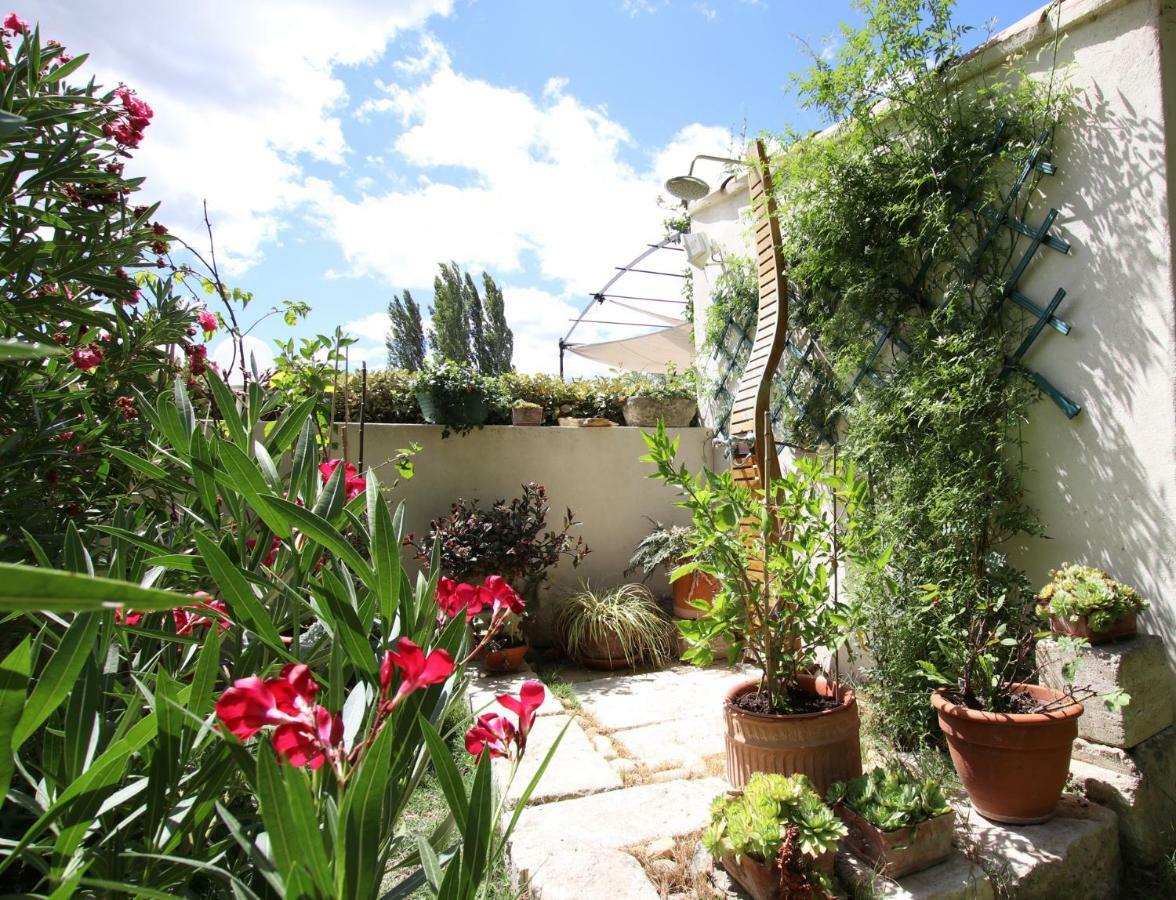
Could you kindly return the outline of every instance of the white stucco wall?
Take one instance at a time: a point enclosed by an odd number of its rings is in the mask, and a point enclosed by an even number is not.
[[[1024,292],[1044,306],[1059,286],[1068,292],[1057,314],[1074,326],[1066,337],[1047,328],[1024,360],[1084,407],[1078,417],[1069,421],[1048,398],[1035,405],[1026,431],[1027,489],[1046,526],[1047,537],[1020,542],[1010,553],[1036,584],[1044,583],[1049,569],[1066,560],[1100,565],[1118,578],[1137,587],[1153,604],[1142,627],[1164,637],[1176,664],[1176,337],[1172,220],[1176,201],[1170,192],[1170,134],[1176,130],[1176,5],[1170,0],[1069,0],[1061,5],[1059,60],[1080,96],[1072,115],[1059,129],[1054,153],[1059,174],[1043,179],[1028,218],[1036,224],[1051,206],[1061,210],[1056,227],[1073,248],[1067,257],[1043,248],[1021,283]],[[1043,19],[1041,8],[1002,33],[968,62],[973,77],[981,77],[1016,53],[1016,64],[1037,75],[1049,71],[1059,11]],[[730,246],[743,235],[737,198],[711,196],[700,201],[693,226]],[[696,307],[704,320],[705,291],[696,289]]]
[[[648,476],[654,467],[638,459],[647,452],[639,428],[617,427],[576,428],[491,426],[442,439],[439,425],[366,425],[365,465],[376,469],[382,483],[391,483],[397,475],[387,461],[414,442],[423,448],[415,458],[415,477],[401,482],[391,498],[406,501],[406,530],[419,536],[427,532],[430,519],[446,514],[457,498],[477,498],[486,504],[519,496],[523,482],[532,481],[546,486],[550,503],[548,527],[557,530],[568,507],[583,524],[573,532],[584,538],[591,551],[578,569],[563,561],[554,569],[543,599],[576,590],[584,579],[596,586],[609,587],[640,579],[639,572],[626,580],[623,575],[633,548],[650,531],[646,515],[667,524],[687,524],[690,517],[673,505],[674,492]],[[669,429],[680,440],[679,459],[694,471],[711,464],[709,432],[702,428]],[[669,593],[664,574],[659,572],[646,583],[655,594]],[[358,426],[349,426],[349,458],[356,460],[359,445]]]

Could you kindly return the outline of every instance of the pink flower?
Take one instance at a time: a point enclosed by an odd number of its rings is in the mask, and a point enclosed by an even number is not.
[[[387,651],[381,665],[380,679],[382,696],[387,697],[393,678],[393,666],[402,670],[402,679],[396,694],[398,699],[420,688],[444,682],[454,670],[455,664],[449,653],[442,649],[432,650],[427,656],[421,648],[408,638],[400,637],[396,650]]]
[[[205,308],[197,312],[197,318],[200,325],[205,334],[206,341],[214,333],[218,330],[219,324],[216,316]]]
[[[485,713],[478,717],[475,725],[465,734],[465,745],[468,753],[474,756],[479,756],[487,750],[492,758],[502,758],[509,755],[510,745],[516,741],[517,732],[514,726],[506,717],[493,713]]]
[[[262,561],[263,566],[271,569],[276,561],[281,542],[280,537],[274,536],[271,541],[270,549]],[[246,539],[246,547],[251,552],[255,549],[257,542],[257,537],[251,537]]]
[[[352,464],[339,459],[335,458],[324,461],[319,467],[322,483],[327,483],[341,462],[344,467],[344,482],[346,501],[349,502],[366,490],[366,480],[358,475],[356,467]]]
[[[114,620],[118,624],[132,627],[138,625],[142,618],[142,613],[119,607],[114,610]]]
[[[467,619],[471,619],[482,611],[485,600],[485,595],[472,585],[464,583],[457,583],[447,577],[443,577],[439,580],[435,595],[440,608],[449,618],[454,618],[464,610],[466,614]]]
[[[27,22],[19,17],[14,13],[10,13],[3,21],[3,28],[15,34],[27,34],[29,29]]]
[[[314,702],[319,689],[308,667],[301,664],[292,664],[284,667],[278,677],[264,680],[254,676],[236,680],[217,700],[216,712],[223,725],[240,740],[246,740],[265,727],[274,726],[272,741],[275,750],[291,764],[318,769],[328,758],[337,759],[341,749],[342,725],[340,715],[333,716],[324,708]]]
[[[533,680],[528,680],[522,684],[518,698],[508,694],[497,696],[499,704],[518,716],[518,728],[517,741],[521,753],[525,748],[526,738],[533,724],[536,712],[545,700],[545,688],[541,683]]]
[[[105,353],[100,349],[85,347],[81,347],[74,350],[71,355],[71,359],[74,366],[80,370],[88,372],[98,367],[102,361]]]
[[[191,634],[196,627],[209,628],[215,624],[219,631],[223,632],[230,627],[231,621],[228,616],[229,610],[223,601],[213,599],[205,592],[198,592],[193,596],[207,598],[196,604],[190,606],[174,608],[172,613],[177,635]]]
[[[490,575],[485,578],[483,585],[479,590],[489,596],[493,612],[497,614],[504,609],[515,614],[520,614],[525,610],[525,605],[522,599],[518,594],[500,575]]]

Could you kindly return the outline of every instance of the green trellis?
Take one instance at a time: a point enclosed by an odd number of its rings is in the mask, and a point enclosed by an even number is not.
[[[1041,374],[1024,363],[1024,357],[1047,326],[1064,336],[1072,327],[1056,314],[1067,293],[1060,287],[1044,307],[1027,295],[1019,283],[1041,247],[1066,255],[1072,248],[1053,228],[1059,211],[1051,208],[1038,226],[1032,226],[1015,215],[1017,200],[1033,173],[1051,176],[1057,173],[1057,166],[1047,158],[1050,134],[1044,130],[1028,151],[1011,186],[1000,204],[981,205],[964,191],[955,205],[956,214],[972,214],[981,225],[981,237],[964,272],[975,266],[1005,228],[1028,241],[990,313],[1003,315],[1008,300],[1022,313],[1026,327],[1018,347],[1006,357],[1004,374],[1023,376],[1039,388],[1069,419],[1079,414],[1082,408]],[[877,367],[879,359],[888,349],[896,356],[911,354],[911,348],[892,323],[870,322],[877,337],[848,385],[844,385],[821,358],[815,341],[799,335],[799,345],[789,336],[786,355],[773,379],[771,410],[773,425],[778,428],[787,410],[797,421],[810,426],[823,444],[835,441],[838,418],[863,380],[883,385],[889,375]],[[736,387],[748,360],[753,340],[747,329],[755,325],[729,318],[713,351],[716,375],[710,394],[711,413],[717,432],[727,436]],[[912,290],[922,306],[932,309],[934,305],[919,291],[933,260],[928,260],[917,275]],[[1006,128],[1002,121],[993,136],[994,151],[999,149]]]

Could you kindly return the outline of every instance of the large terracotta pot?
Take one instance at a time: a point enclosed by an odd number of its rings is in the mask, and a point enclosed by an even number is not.
[[[774,860],[772,864],[762,863],[746,855],[737,860],[730,856],[724,857],[719,861],[727,871],[754,900],[790,900],[795,895],[783,888],[780,867]],[[831,877],[834,869],[835,853],[827,852],[812,861],[811,867],[815,871]]]
[[[590,642],[582,649],[579,658],[579,662],[588,668],[608,671],[628,668],[629,664],[625,658],[623,647],[619,639],[614,634],[608,634],[604,639]]]
[[[480,656],[480,662],[485,670],[492,673],[513,673],[519,671],[530,648],[526,643],[513,647],[509,647],[499,650],[486,650]]]
[[[1063,635],[1084,638],[1091,644],[1100,644],[1127,638],[1134,637],[1137,631],[1137,614],[1132,612],[1115,622],[1107,630],[1095,631],[1090,629],[1086,616],[1081,616],[1072,621],[1058,616],[1050,616],[1051,631],[1056,635]]]
[[[696,619],[705,615],[705,611],[692,606],[690,601],[694,600],[711,601],[720,589],[720,583],[712,576],[704,572],[696,571],[672,582],[673,598],[673,614],[678,619]]]
[[[1084,709],[1080,702],[1043,713],[993,713],[974,710],[950,700],[942,688],[932,694],[931,701],[938,715],[939,726],[945,735],[954,766],[977,813],[993,821],[1019,825],[1040,823],[1052,819],[1068,774],[1072,744],[1077,735],[1079,717]],[[1014,684],[1012,689],[1046,702],[1059,699],[1064,695],[1047,688],[1034,685]]]
[[[844,804],[839,804],[836,811],[847,827],[846,843],[853,853],[871,865],[874,870],[889,878],[895,879],[933,866],[943,861],[951,854],[955,812],[945,813],[911,827],[888,831],[878,828]]]
[[[821,696],[837,698],[840,706],[820,712],[786,715],[750,713],[735,706],[735,699],[758,688],[759,680],[753,679],[740,683],[729,691],[724,704],[727,781],[737,788],[744,788],[754,771],[788,775],[803,773],[813,781],[819,794],[823,796],[832,783],[861,775],[860,720],[854,692],[850,688],[815,677],[801,674],[797,680],[801,689]]]

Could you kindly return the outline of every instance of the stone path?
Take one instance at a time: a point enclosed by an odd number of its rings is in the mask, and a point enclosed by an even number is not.
[[[529,886],[530,900],[651,900],[744,895],[696,849],[697,840],[674,841],[703,829],[713,797],[731,788],[725,780],[722,701],[729,688],[755,673],[746,667],[703,669],[681,666],[654,673],[611,675],[574,669],[560,673],[575,694],[562,703],[549,693],[528,740],[528,751],[506,796],[513,808],[561,730],[567,728],[555,755],[519,819],[507,850],[514,883]],[[958,810],[957,852],[945,863],[895,882],[880,877],[849,854],[838,855],[839,881],[869,896],[911,900],[986,900],[995,896],[1080,899],[1115,896],[1119,875],[1118,818],[1106,808],[1068,795],[1052,823],[1020,828],[997,826],[973,814],[964,803]],[[516,691],[524,679],[536,677],[528,671],[515,676],[478,676],[467,697],[475,714],[493,705],[497,694]],[[704,893],[682,888],[684,870],[705,884]],[[499,789],[505,788],[510,768],[502,761],[494,765]]]

